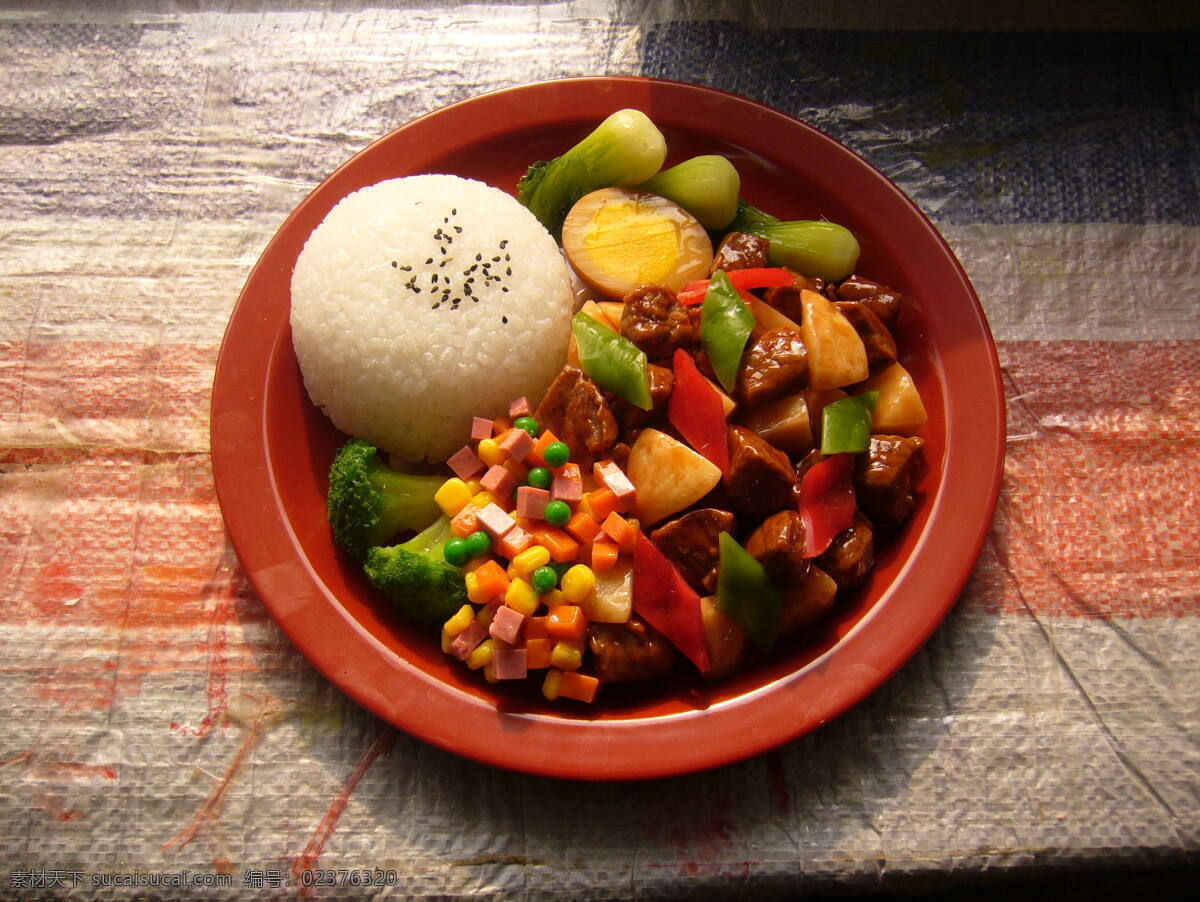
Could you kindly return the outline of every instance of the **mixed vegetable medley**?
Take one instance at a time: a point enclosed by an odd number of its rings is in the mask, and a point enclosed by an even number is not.
[[[827,614],[840,594],[863,584],[873,568],[875,536],[903,525],[911,513],[925,411],[914,381],[900,362],[892,331],[903,300],[897,291],[855,274],[858,243],[844,227],[823,221],[782,222],[742,201],[737,170],[722,156],[697,157],[665,170],[666,141],[644,114],[624,109],[561,157],[532,165],[518,187],[518,197],[560,241],[568,261],[591,293],[574,318],[565,366],[538,403],[518,397],[501,416],[475,417],[467,444],[447,460],[450,476],[413,475],[395,470],[365,441],[353,438],[339,451],[329,473],[328,513],[336,543],[363,563],[366,576],[408,616],[441,628],[442,649],[491,681],[537,679],[546,698],[592,702],[606,684],[659,679],[688,666],[715,680]]]

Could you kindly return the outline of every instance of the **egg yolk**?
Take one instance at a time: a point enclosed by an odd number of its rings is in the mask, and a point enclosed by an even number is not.
[[[596,267],[615,279],[635,284],[652,284],[664,281],[676,265],[680,249],[680,233],[678,224],[650,207],[636,201],[622,201],[604,205],[592,218],[583,239],[584,246]]]

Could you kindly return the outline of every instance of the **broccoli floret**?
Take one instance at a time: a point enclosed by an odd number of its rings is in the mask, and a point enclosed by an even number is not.
[[[452,536],[449,518],[443,515],[430,526],[408,541],[394,546],[369,548],[363,569],[371,583],[387,595],[404,616],[426,623],[440,623],[452,616],[468,600],[462,569],[450,564],[444,558],[444,546]]]
[[[370,548],[384,544],[403,530],[421,530],[439,517],[440,509],[433,498],[444,481],[441,477],[414,475],[398,472],[377,457],[377,447],[362,439],[355,438],[347,442],[338,452],[330,468],[326,510],[336,544],[361,562]]]

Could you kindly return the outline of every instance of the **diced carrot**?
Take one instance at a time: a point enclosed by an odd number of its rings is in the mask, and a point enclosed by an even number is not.
[[[464,538],[479,528],[477,516],[478,510],[473,504],[468,503],[451,520],[451,529],[457,537]]]
[[[631,554],[636,544],[638,531],[627,519],[614,512],[609,514],[602,524],[602,532],[616,543],[622,553]]]
[[[586,703],[594,702],[599,686],[599,681],[596,677],[574,671],[563,671],[559,680],[557,690],[558,696],[569,698]]]
[[[581,639],[587,626],[587,620],[580,606],[565,604],[552,607],[546,618],[546,627],[550,637],[554,639],[572,641]]]
[[[602,538],[596,540],[591,547],[591,567],[594,572],[599,573],[612,569],[616,564],[620,550],[616,542]]]
[[[503,568],[494,560],[489,560],[474,571],[479,587],[480,593],[486,598],[499,598],[508,590],[509,580]]]
[[[586,513],[580,511],[571,516],[565,526],[566,531],[582,543],[588,543],[594,540],[601,530],[601,524]]]
[[[550,635],[547,629],[546,616],[535,616],[526,618],[524,626],[524,634],[527,639],[546,638]]]
[[[545,527],[531,529],[536,541],[547,547],[550,552],[552,560],[559,563],[566,563],[576,561],[579,551],[579,543],[564,531],[554,527]]]
[[[514,528],[508,531],[499,543],[499,551],[507,558],[512,558],[532,545],[535,539],[532,534],[519,526],[514,526]]]
[[[545,429],[538,438],[533,448],[525,458],[525,462],[532,466],[546,466],[544,455],[545,449],[552,443],[559,440],[549,429]]]
[[[592,515],[597,521],[602,522],[607,518],[610,513],[624,510],[624,504],[608,487],[602,487],[588,493],[584,497]]]
[[[528,468],[522,463],[510,457],[501,465],[515,477],[517,485],[523,484],[528,475]]]
[[[552,648],[552,639],[544,637],[527,638],[525,645],[527,656],[527,669],[544,669],[550,666],[550,656]],[[527,618],[526,625],[527,630],[529,622]]]

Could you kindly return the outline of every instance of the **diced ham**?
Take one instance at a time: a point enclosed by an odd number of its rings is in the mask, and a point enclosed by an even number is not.
[[[516,516],[527,519],[543,519],[546,504],[552,499],[548,490],[525,485],[517,488]]]
[[[522,623],[524,619],[524,615],[506,605],[502,605],[496,610],[489,628],[490,636],[511,646],[515,642],[519,634]]]
[[[510,419],[514,419],[524,416],[529,416],[532,412],[532,407],[525,396],[516,399],[510,403],[508,414]]]
[[[499,442],[500,447],[509,454],[511,458],[517,461],[523,461],[535,445],[535,441],[529,433],[523,429],[514,427],[506,432]]]
[[[459,659],[465,661],[476,646],[484,639],[487,634],[486,630],[477,620],[473,620],[464,631],[454,638],[450,645],[450,653]]]
[[[501,554],[511,560],[511,559],[534,543],[533,535],[518,525],[506,533],[499,543],[499,550]]]
[[[476,441],[491,438],[493,429],[493,420],[480,417],[473,417],[471,433],[471,440]]]
[[[622,503],[627,506],[632,504],[636,496],[636,489],[627,476],[615,462],[606,460],[596,463],[593,470],[595,479],[613,492]]]
[[[553,500],[561,500],[566,502],[577,503],[582,499],[582,479],[578,465],[574,463],[568,463],[563,465],[559,471],[554,477],[550,491]]]
[[[514,679],[524,679],[527,674],[527,652],[525,648],[497,648],[492,658],[493,673],[497,680]]]
[[[494,465],[488,469],[480,481],[484,488],[499,498],[507,498],[516,486],[516,478],[511,472],[501,465]]]
[[[447,463],[456,476],[466,481],[485,468],[484,464],[469,445],[462,448],[448,459]]]
[[[477,519],[480,527],[484,530],[495,540],[502,538],[511,530],[516,527],[516,523],[510,515],[493,502],[487,505],[477,513]]]

